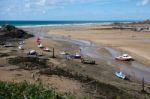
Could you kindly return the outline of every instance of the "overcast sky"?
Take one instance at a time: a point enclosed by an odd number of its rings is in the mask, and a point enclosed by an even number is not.
[[[0,0],[0,20],[141,20],[150,19],[150,0]]]

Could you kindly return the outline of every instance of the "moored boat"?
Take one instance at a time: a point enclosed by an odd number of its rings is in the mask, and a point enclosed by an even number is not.
[[[42,51],[50,52],[50,49],[48,47],[46,47],[42,49],[44,50]]]
[[[122,79],[126,79],[126,75],[122,72],[115,72],[115,75],[120,78]]]
[[[124,61],[128,61],[133,60],[133,58],[127,54],[124,54],[115,58],[117,60]]]
[[[44,48],[44,47],[41,43],[36,46],[39,48]]]

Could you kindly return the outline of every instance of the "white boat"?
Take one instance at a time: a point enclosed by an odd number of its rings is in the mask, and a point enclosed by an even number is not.
[[[81,58],[81,55],[78,53],[74,53],[76,54],[72,55],[73,58]]]
[[[120,78],[122,79],[126,79],[126,75],[122,72],[116,72],[115,75]]]
[[[18,42],[19,45],[23,45],[24,43],[24,41],[22,41]]]
[[[31,50],[31,52],[30,50],[28,54],[31,55],[37,55],[37,52],[35,50]]]
[[[62,55],[68,55],[70,54],[64,51],[63,51],[59,53]]]
[[[3,46],[6,47],[17,47],[11,43],[7,43]]]
[[[23,50],[23,45],[19,45],[18,48],[19,50]]]
[[[36,46],[39,48],[44,48],[44,47],[41,43]]]
[[[115,58],[116,60],[127,61],[133,60],[133,58],[127,54],[123,54],[122,56],[119,56]]]

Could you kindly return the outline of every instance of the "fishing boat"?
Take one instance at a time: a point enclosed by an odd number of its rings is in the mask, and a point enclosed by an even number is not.
[[[34,50],[30,50],[32,51],[29,51],[28,55],[37,55],[37,52]]]
[[[43,50],[43,51],[50,52],[50,49],[47,47],[46,46]]]
[[[23,45],[19,45],[18,48],[19,50],[23,50]]]
[[[3,46],[6,47],[17,47],[11,43],[7,43]]]
[[[122,55],[115,58],[116,60],[125,61],[129,61],[134,59],[130,56],[131,55],[125,54]]]
[[[68,55],[70,54],[65,51],[63,51],[59,53],[62,55]]]
[[[77,59],[81,58],[81,55],[79,53],[76,53],[70,56],[73,58],[79,58]]]
[[[39,48],[44,48],[44,47],[41,43],[36,46]]]
[[[74,58],[81,58],[81,55],[78,53],[77,52],[74,56],[76,57]]]
[[[122,79],[126,79],[126,75],[122,72],[115,72],[115,75],[120,78]]]

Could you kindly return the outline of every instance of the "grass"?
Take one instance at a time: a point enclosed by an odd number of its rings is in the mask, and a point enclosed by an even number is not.
[[[35,84],[30,84],[25,81],[26,82],[16,83],[12,82],[8,82],[0,81],[0,99],[78,99],[74,96],[69,94],[61,95],[57,93],[52,89],[51,90],[44,88],[42,84],[37,85]],[[86,98],[82,98],[85,99],[91,99],[87,97],[84,97]]]
[[[50,68],[48,70],[48,68],[41,70],[40,71],[41,74],[49,75],[53,75],[62,76],[72,79],[77,80],[84,84],[86,84],[89,83],[89,84],[86,87],[85,85],[86,89],[86,90],[89,94],[90,93],[94,92],[95,88],[96,85],[97,87],[97,91],[96,93],[98,97],[103,99],[102,97],[106,97],[104,99],[117,99],[118,97],[122,99],[133,99],[133,96],[125,91],[122,90],[112,85],[104,83],[97,81],[94,79],[90,77],[81,75],[82,74],[75,73],[68,70],[63,69],[63,68],[56,67],[52,67]],[[90,94],[90,96],[93,96],[95,99],[95,95],[94,97],[93,94]],[[92,82],[94,83],[90,83],[88,82]]]
[[[30,57],[32,58],[28,57],[17,57],[9,59],[8,58],[8,63],[14,65],[16,65],[23,69],[30,70],[44,68],[48,67],[47,66],[47,60],[42,60],[37,57]]]
[[[51,66],[45,61],[39,61],[39,59],[35,58],[29,59],[21,57],[17,57],[10,60],[9,59],[9,63],[16,65],[17,65],[23,69],[26,69],[28,67],[38,67],[37,69],[41,70],[40,71],[39,73],[43,75],[54,75],[66,77],[70,79],[73,79],[78,81],[82,83],[83,84],[86,91],[89,95],[95,99],[149,99],[150,96],[146,94],[145,95],[138,93],[135,96],[135,93],[131,93],[125,90],[123,90],[117,87],[110,84],[105,83],[101,82],[98,81],[88,76],[83,75],[78,73],[65,68],[60,68],[60,66]],[[77,98],[71,95],[67,96],[67,98],[66,97],[64,98],[63,97],[59,98],[45,98],[44,99],[77,99]],[[25,65],[21,66],[20,63],[24,62],[23,63],[29,62],[34,65]],[[98,98],[95,97],[93,93],[95,90],[96,89],[97,89],[96,96],[97,94]],[[43,99],[43,98],[26,98],[29,99]],[[93,81],[95,81],[94,82],[87,85],[86,84]],[[40,95],[37,91],[35,94],[38,93],[37,95]],[[42,90],[46,90],[42,88],[42,89],[41,89],[38,91]],[[149,98],[143,98],[143,96],[145,97],[145,96]],[[14,99],[12,98],[7,98],[10,99]],[[41,88],[40,85],[39,88]],[[141,95],[140,96],[140,97],[137,96]],[[84,98],[87,99],[89,98]],[[0,95],[1,96],[1,93]],[[142,95],[142,98],[141,97]],[[0,98],[1,99],[1,97]]]
[[[56,99],[65,99],[61,96],[60,96],[53,91],[51,90],[44,89],[42,85],[28,84],[30,83],[24,82],[20,83],[4,82],[0,81],[0,99],[53,99],[51,98]]]

